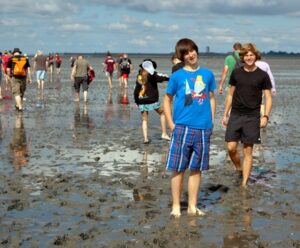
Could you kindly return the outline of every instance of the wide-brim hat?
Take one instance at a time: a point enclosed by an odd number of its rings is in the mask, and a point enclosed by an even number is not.
[[[14,48],[13,53],[13,54],[16,53],[22,53],[19,48]]]
[[[140,67],[145,70],[151,75],[153,75],[157,66],[156,62],[151,60],[152,59],[145,59],[141,65],[140,63]]]

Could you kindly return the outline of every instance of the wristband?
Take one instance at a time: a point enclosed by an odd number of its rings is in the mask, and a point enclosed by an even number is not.
[[[269,121],[269,116],[267,115],[263,115],[263,119],[264,117],[268,119],[266,120]]]

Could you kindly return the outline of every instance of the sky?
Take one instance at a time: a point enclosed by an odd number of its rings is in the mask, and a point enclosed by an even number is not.
[[[174,51],[175,43],[182,38],[189,38],[195,41],[199,48],[200,52],[205,52],[208,46],[211,52],[219,52],[223,53],[231,51],[234,42],[246,43],[250,42],[255,43],[258,49],[263,52],[273,51],[300,52],[300,0],[227,0],[130,0],[10,0],[1,0],[0,17],[0,51],[11,50],[15,47],[20,48],[24,53],[33,54],[38,50],[45,52],[96,53],[110,51],[114,53],[124,52],[129,53],[170,53]]]

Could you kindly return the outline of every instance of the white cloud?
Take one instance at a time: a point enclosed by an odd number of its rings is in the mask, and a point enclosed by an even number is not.
[[[65,31],[89,31],[93,29],[89,26],[84,24],[77,23],[73,23],[71,24],[64,24],[60,26],[60,30]]]
[[[128,25],[124,23],[117,22],[115,23],[111,23],[103,27],[109,30],[126,30],[128,29]]]
[[[21,24],[19,20],[13,19],[2,19],[4,20],[0,20],[0,25],[3,26],[9,27],[18,26]]]
[[[147,46],[148,43],[147,42],[145,39],[131,39],[133,40],[129,41],[130,44],[144,47]]]

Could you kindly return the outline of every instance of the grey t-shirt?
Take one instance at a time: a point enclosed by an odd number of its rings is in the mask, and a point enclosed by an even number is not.
[[[46,70],[46,65],[47,57],[45,55],[41,54],[39,55],[37,55],[34,59],[35,63],[36,61],[36,65],[35,69],[38,71],[39,70]]]
[[[75,78],[76,77],[82,77],[87,76],[88,70],[90,67],[90,66],[87,60],[83,59],[77,59],[75,62],[74,66],[76,66]]]

